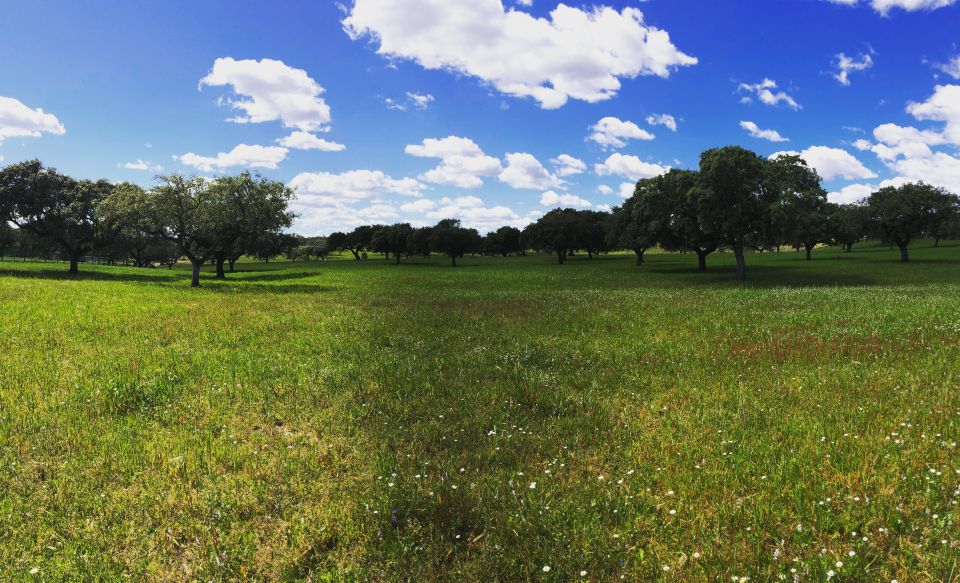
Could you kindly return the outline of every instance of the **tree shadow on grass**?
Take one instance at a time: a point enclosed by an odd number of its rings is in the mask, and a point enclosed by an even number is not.
[[[149,271],[156,275],[146,273],[140,274],[126,271],[86,270],[81,267],[79,274],[69,274],[65,268],[8,268],[0,267],[0,277],[28,278],[35,279],[72,281],[106,281],[150,283],[163,285],[179,280],[183,272],[156,269]],[[105,269],[116,269],[111,266]],[[184,277],[189,278],[189,273]]]

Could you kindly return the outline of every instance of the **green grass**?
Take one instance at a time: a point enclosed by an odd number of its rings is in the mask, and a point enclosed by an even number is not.
[[[552,257],[467,258],[454,270],[442,259],[406,262],[244,263],[222,283],[205,274],[203,289],[188,289],[189,272],[84,266],[75,278],[57,264],[0,262],[0,580],[333,580],[440,581],[789,580],[824,580],[832,569],[835,581],[950,580],[960,576],[960,452],[960,245],[917,243],[912,264],[900,265],[895,251],[865,244],[850,253],[818,248],[811,263],[794,253],[748,255],[748,283],[732,283],[732,255],[712,256],[709,274],[696,274],[694,255],[654,254],[638,269],[629,256],[577,257],[560,267]]]

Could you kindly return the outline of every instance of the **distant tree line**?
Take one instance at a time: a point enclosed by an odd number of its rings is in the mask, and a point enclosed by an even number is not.
[[[445,219],[433,226],[415,227],[408,223],[359,226],[348,232],[335,232],[325,237],[305,237],[284,232],[294,217],[286,208],[293,193],[286,185],[247,173],[210,179],[172,175],[158,177],[158,184],[147,191],[133,184],[72,179],[34,160],[0,168],[0,256],[14,248],[46,257],[56,252],[69,260],[72,274],[83,256],[95,254],[140,265],[171,265],[184,256],[193,264],[192,285],[198,286],[200,267],[208,261],[215,265],[218,279],[243,255],[267,260],[280,255],[292,260],[324,260],[332,253],[350,253],[357,261],[377,252],[399,264],[403,258],[447,256],[453,265],[466,254],[497,256],[522,255],[529,251],[555,254],[560,265],[577,252],[591,256],[614,251],[633,251],[639,266],[650,248],[696,254],[699,271],[706,271],[708,256],[723,249],[734,252],[737,280],[746,279],[745,251],[779,251],[782,245],[804,250],[808,261],[819,244],[840,245],[849,252],[856,243],[871,236],[899,249],[901,261],[909,261],[909,243],[921,237],[931,237],[937,246],[942,238],[960,237],[960,204],[956,195],[921,182],[881,188],[859,204],[830,204],[819,175],[798,156],[788,155],[767,159],[741,147],[732,146],[704,151],[697,170],[671,170],[660,176],[638,181],[632,196],[610,212],[564,208],[552,210],[522,229],[507,225],[483,235],[453,219]]]

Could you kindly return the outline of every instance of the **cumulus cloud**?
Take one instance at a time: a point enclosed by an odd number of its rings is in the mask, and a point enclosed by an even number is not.
[[[956,79],[960,80],[960,54],[945,63],[938,63],[934,66],[942,72]]]
[[[523,227],[534,219],[535,215],[529,214],[525,217],[518,214],[512,209],[503,205],[485,206],[481,198],[471,196],[451,197],[443,197],[438,203],[431,201],[415,209],[410,205],[404,205],[400,209],[414,211],[433,221],[449,218],[460,219],[465,226],[484,232],[506,225]]]
[[[776,106],[782,103],[794,110],[798,110],[802,108],[792,97],[782,90],[777,91],[778,87],[776,82],[768,78],[764,78],[760,83],[752,84],[741,83],[738,87],[738,91],[745,94],[741,101],[746,102],[751,102],[754,96],[761,101],[764,105]]]
[[[193,153],[187,153],[180,156],[174,156],[174,159],[179,161],[183,164],[207,172],[234,167],[277,169],[279,163],[285,159],[288,152],[287,148],[275,146],[265,146],[240,144],[227,153],[221,152],[214,157],[204,156]]]
[[[792,151],[777,152],[771,155],[770,159],[789,154],[798,155],[826,181],[842,178],[850,180],[876,178],[876,174],[865,166],[850,153],[842,149],[823,146],[812,146],[800,152]]]
[[[841,52],[835,56],[835,66],[837,70],[832,76],[842,85],[846,86],[850,86],[849,74],[852,72],[864,71],[872,67],[874,63],[871,54],[861,54],[858,60],[848,56]]]
[[[587,168],[585,163],[581,160],[567,154],[562,154],[550,160],[556,169],[556,174],[561,177],[576,175],[585,172]]]
[[[549,207],[560,207],[587,208],[592,206],[590,202],[573,194],[565,193],[560,194],[551,190],[542,193],[540,200],[541,205]]]
[[[222,103],[243,112],[227,121],[239,123],[256,123],[279,120],[287,127],[309,132],[327,129],[331,119],[330,109],[321,96],[325,90],[303,70],[290,67],[281,61],[269,59],[255,60],[238,60],[229,57],[216,59],[212,69],[200,82],[200,86],[231,86],[236,98],[222,98]]]
[[[32,109],[17,99],[0,96],[0,145],[5,139],[21,137],[39,137],[44,133],[59,135],[65,134],[65,128],[55,115],[46,112],[40,108]]]
[[[837,191],[828,193],[828,201],[838,204],[848,204],[860,202],[878,189],[877,187],[869,184],[851,184]]]
[[[790,140],[782,136],[776,130],[768,129],[760,129],[757,124],[751,121],[740,121],[739,123],[740,127],[747,131],[750,136],[755,138],[767,140],[773,142],[785,142]]]
[[[923,102],[912,102],[907,105],[907,112],[919,120],[941,122],[943,130],[925,129],[888,123],[877,126],[872,133],[877,143],[858,142],[857,146],[872,151],[896,177],[888,181],[884,181],[881,185],[921,181],[956,192],[960,192],[960,159],[955,154],[955,148],[960,145],[960,85],[937,85],[933,95]],[[946,151],[935,149],[951,145],[954,150]]]
[[[653,114],[646,117],[646,121],[649,125],[654,126],[660,125],[666,127],[675,133],[678,127],[676,120],[672,115],[666,114]]]
[[[613,153],[602,163],[595,164],[595,171],[597,175],[602,176],[612,175],[625,177],[635,181],[645,178],[649,178],[661,175],[668,171],[671,167],[658,164],[645,162],[636,156]]]
[[[441,159],[440,165],[422,174],[419,179],[434,183],[462,188],[477,188],[483,185],[482,177],[491,177],[499,175],[502,169],[499,158],[487,156],[477,144],[467,137],[450,136],[441,139],[431,138],[424,139],[420,144],[410,144],[405,147],[405,153],[416,157],[437,158]]]
[[[629,139],[648,140],[652,140],[656,137],[633,122],[613,117],[605,117],[589,128],[591,132],[587,139],[607,148],[623,148]]]
[[[954,5],[957,0],[863,0],[863,3],[869,4],[875,11],[885,16],[894,9],[901,9],[908,12],[918,11],[920,10],[929,11]],[[825,0],[831,3],[849,6],[854,6],[860,4],[861,0]]]
[[[128,162],[119,166],[125,169],[143,171],[148,171],[156,173],[161,172],[164,168],[160,165],[155,165],[141,159],[132,162]]]
[[[667,32],[648,25],[639,9],[631,7],[618,11],[607,6],[584,10],[561,4],[550,12],[549,18],[537,18],[521,11],[505,9],[501,0],[357,0],[341,24],[352,39],[368,37],[376,43],[378,53],[389,58],[412,60],[427,69],[446,69],[474,77],[490,84],[504,94],[535,99],[545,109],[561,108],[570,98],[593,103],[611,98],[620,90],[622,78],[634,78],[639,75],[655,75],[666,78],[675,68],[697,64],[697,59],[683,53],[673,45]]]
[[[305,150],[316,150],[328,152],[337,152],[345,150],[347,148],[342,144],[322,139],[311,133],[297,130],[285,137],[278,140],[279,144],[287,148]]]
[[[598,185],[597,190],[598,192],[604,195],[609,195],[614,193],[614,191],[610,186],[603,184],[599,186]]]
[[[564,181],[551,173],[532,155],[528,153],[508,153],[506,157],[507,165],[499,175],[500,181],[514,188],[521,189],[536,189],[541,190],[563,186]]]
[[[387,108],[400,111],[406,111],[409,106],[417,110],[424,110],[428,108],[431,103],[435,101],[433,94],[421,94],[409,92],[405,92],[406,100],[398,100],[391,98],[384,98]]]
[[[378,170],[361,169],[335,174],[327,172],[306,172],[298,174],[289,182],[289,186],[295,190],[298,203],[302,205],[317,206],[333,206],[347,202],[353,202],[380,198],[386,195],[395,195],[420,197],[427,186],[412,178],[395,179]]]

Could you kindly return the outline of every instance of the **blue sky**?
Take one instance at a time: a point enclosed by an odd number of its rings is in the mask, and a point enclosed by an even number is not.
[[[523,225],[556,205],[606,209],[619,203],[634,180],[674,167],[695,167],[702,149],[737,143],[767,156],[779,151],[798,151],[821,172],[833,200],[852,201],[881,185],[922,179],[960,193],[960,4],[953,0],[654,0],[562,5],[554,0],[353,0],[342,2],[128,2],[86,1],[5,2],[3,12],[8,25],[0,39],[0,154],[6,163],[35,157],[73,176],[133,181],[149,187],[158,171],[210,175],[253,169],[298,188],[296,232],[311,234],[347,229],[364,222],[432,223],[449,215],[484,230],[503,224]]]

